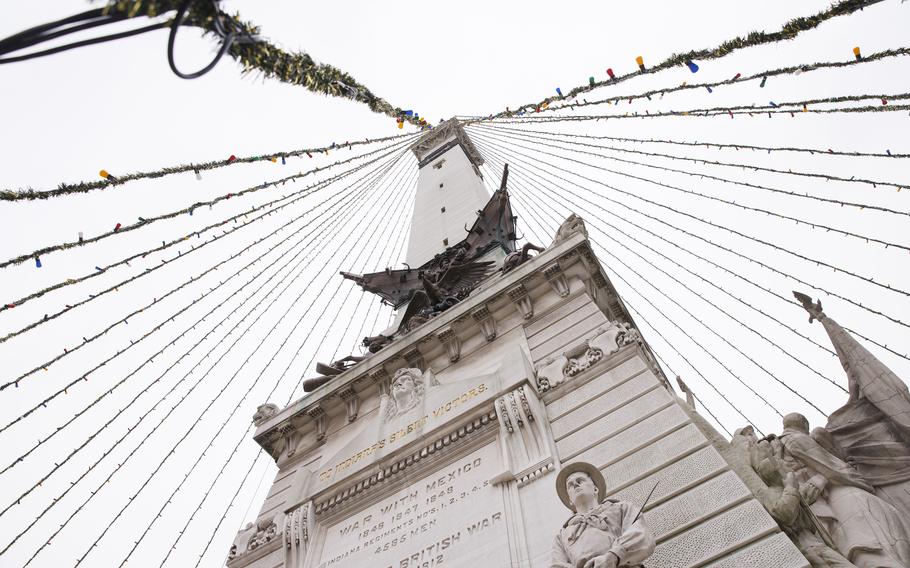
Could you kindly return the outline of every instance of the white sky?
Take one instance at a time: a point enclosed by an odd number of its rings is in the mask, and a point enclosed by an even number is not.
[[[278,384],[272,401],[283,404],[311,361],[345,355],[361,335],[383,328],[389,313],[348,285],[317,319],[339,282],[338,268],[362,272],[397,263],[410,210],[415,166],[409,158],[397,172],[320,247],[314,261],[250,330],[240,334],[261,311],[256,311],[110,454],[3,556],[2,566],[20,566],[121,462],[124,466],[30,565],[67,567],[83,554],[184,432],[199,419],[191,434],[86,559],[87,565],[118,565],[250,386],[260,379],[130,560],[132,566],[157,566],[209,486],[212,493],[168,560],[169,565],[194,565],[258,449],[244,432],[255,409]],[[264,36],[346,70],[392,104],[415,109],[434,122],[455,115],[483,115],[569,89],[612,66],[618,74],[634,69],[637,54],[654,63],[675,52],[711,46],[754,29],[774,30],[789,18],[818,12],[827,2],[480,3],[428,7],[425,3],[316,3],[234,1],[224,5],[262,26]],[[373,114],[360,104],[313,95],[301,88],[239,75],[238,65],[227,59],[202,80],[184,81],[171,75],[165,57],[166,31],[0,68],[0,187],[49,189],[61,182],[95,179],[100,168],[115,173],[398,134],[393,119]],[[4,425],[264,252],[267,260],[242,273],[161,331],[0,436],[4,466],[49,434],[218,303],[226,304],[65,431],[0,477],[2,509],[108,420],[228,313],[231,319],[39,488],[0,517],[3,547],[152,407],[286,272],[241,307],[250,290],[225,298],[265,266],[274,265],[256,285],[293,256],[284,252],[301,234],[283,232],[190,287],[0,396]],[[845,395],[649,267],[621,244],[653,260],[654,255],[616,234],[613,242],[599,230],[608,221],[827,346],[821,325],[808,326],[803,311],[774,300],[565,193],[562,202],[540,228],[537,209],[554,208],[544,193],[526,200],[529,183],[540,175],[519,164],[510,158],[515,206],[523,235],[537,244],[549,244],[555,220],[574,210],[586,217],[592,238],[828,413],[844,402]],[[0,204],[0,259],[125,224],[352,155],[346,149],[321,158],[243,165],[203,173],[203,182],[185,174],[47,202]],[[909,153],[906,114],[849,115],[624,120],[527,128],[605,135]],[[317,194],[89,305],[0,345],[2,382],[18,376],[288,222],[329,195]],[[697,77],[681,68],[585,96],[590,99],[694,80],[719,80],[795,63],[849,59],[856,44],[867,54],[903,44],[910,15],[908,6],[893,0],[848,18],[835,19],[787,44],[747,50],[719,61],[702,63]],[[764,431],[779,430],[779,417],[645,303],[641,292],[781,411],[802,410],[815,427],[823,418],[602,251],[599,255],[615,284],[622,296],[677,347],[726,396]],[[571,165],[575,171],[907,290],[908,254],[733,209],[618,176]],[[81,249],[46,256],[39,271],[32,262],[0,271],[0,300],[8,301],[183,234],[312,183],[309,178]],[[802,99],[848,94],[907,93],[909,72],[904,59],[769,81],[762,91],[754,84],[670,96],[636,108],[653,110]],[[897,216],[838,208],[603,160],[596,164],[907,245],[906,225]],[[578,183],[908,322],[909,298],[787,257],[583,182]],[[909,183],[906,161],[651,147],[646,150]],[[908,211],[909,192],[655,160],[651,163]],[[846,381],[835,359],[664,261],[655,262],[841,385]],[[255,515],[275,466],[260,459],[221,526],[201,565],[220,566],[237,529]],[[134,274],[126,267],[0,314],[1,335]],[[804,287],[601,201],[607,208],[783,294]],[[905,354],[909,329],[822,294],[827,313],[844,324]],[[644,336],[731,431],[744,421],[641,320]],[[0,11],[0,37],[87,8],[83,2],[55,1]],[[178,58],[183,69],[197,68],[211,55],[211,43],[186,30],[178,43]],[[123,460],[223,353],[224,358],[127,463]],[[498,150],[479,129],[477,143],[490,160],[487,182],[498,185]],[[354,249],[343,238],[379,227],[378,248]],[[910,377],[910,362],[866,344],[901,376]],[[174,248],[132,265],[148,268],[173,255]],[[214,487],[212,482],[239,440],[238,451]],[[199,413],[228,384],[210,411]],[[313,331],[296,359],[297,346]]]

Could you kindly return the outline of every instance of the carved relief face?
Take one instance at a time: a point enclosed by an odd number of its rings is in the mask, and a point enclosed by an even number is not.
[[[598,498],[598,489],[594,482],[588,474],[584,472],[575,472],[568,476],[566,480],[566,488],[569,499],[572,504],[576,506],[581,502],[597,502]]]
[[[391,386],[391,393],[396,402],[398,409],[403,411],[406,407],[407,409],[414,400],[416,388],[414,377],[408,374],[399,377]]]
[[[418,371],[414,369],[402,369],[397,373],[390,387],[391,403],[389,410],[389,417],[398,416],[417,406],[420,402],[423,391],[423,386],[422,379]]]

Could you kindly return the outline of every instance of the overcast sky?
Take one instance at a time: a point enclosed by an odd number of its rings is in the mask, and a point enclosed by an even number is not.
[[[189,255],[191,241],[0,314],[0,335],[6,335],[177,254],[187,257],[0,345],[1,382],[16,378],[263,237],[263,243],[85,347],[0,393],[0,414],[5,425],[212,288],[216,289],[175,321],[0,435],[4,468],[169,343],[176,342],[80,419],[0,477],[0,509],[11,503],[149,385],[149,391],[22,502],[0,516],[2,548],[144,416],[141,423],[3,556],[3,566],[21,566],[99,485],[105,486],[30,565],[71,566],[110,524],[110,530],[86,559],[87,565],[119,565],[213,436],[217,439],[130,559],[130,566],[158,566],[210,486],[212,492],[169,558],[168,565],[192,566],[223,517],[201,565],[219,567],[238,528],[254,518],[276,467],[268,458],[257,461],[228,514],[224,511],[259,450],[246,432],[256,405],[269,399],[283,406],[314,361],[349,354],[360,336],[383,329],[391,314],[337,276],[339,268],[362,272],[397,264],[403,253],[417,166],[408,155],[394,165],[374,192],[334,213],[343,221],[316,231],[322,201],[349,186],[339,183]],[[263,36],[345,70],[394,105],[414,109],[434,123],[454,115],[484,115],[571,89],[611,67],[619,74],[634,70],[637,54],[654,63],[675,52],[707,47],[752,30],[774,30],[791,17],[819,12],[828,2],[460,3],[456,5],[231,1],[223,4],[262,26]],[[828,414],[846,401],[845,393],[677,285],[648,263],[666,270],[839,385],[847,384],[836,359],[611,229],[617,227],[825,346],[828,342],[820,325],[808,325],[805,314],[625,223],[631,220],[782,295],[799,288],[821,298],[830,317],[902,353],[910,352],[909,329],[742,260],[615,205],[627,204],[908,323],[908,297],[770,250],[568,175],[576,188],[521,164],[536,154],[505,142],[505,133],[471,129],[487,160],[486,183],[496,187],[503,157],[510,163],[513,196],[522,234],[532,242],[549,245],[556,222],[575,210],[585,217],[602,263],[654,349],[730,430],[745,422],[711,385],[765,432],[779,430],[779,411],[802,411],[816,427],[826,419],[663,296],[661,290]],[[181,81],[167,68],[165,30],[126,40],[0,68],[0,189],[50,189],[61,183],[95,179],[102,168],[113,174],[399,134],[393,119],[371,113],[365,106],[248,75],[227,58],[201,80]],[[182,174],[73,197],[0,206],[0,259],[136,221],[354,155],[342,149],[327,156],[228,167],[201,175]],[[906,113],[759,117],[667,118],[526,126],[533,130],[631,137],[910,153]],[[906,253],[778,220],[575,164],[559,163],[573,171],[900,288],[910,288]],[[867,53],[905,45],[910,6],[891,0],[850,17],[835,19],[787,44],[745,50],[717,62],[701,62],[697,80],[719,80],[791,64],[851,59],[855,44]],[[157,245],[309,185],[322,175],[287,184],[79,249],[0,270],[2,303]],[[625,106],[642,111],[908,91],[908,65],[905,58],[872,64],[736,86],[667,96],[664,100]],[[573,158],[685,188],[907,245],[906,223],[899,216],[827,205],[574,154]],[[910,184],[906,161],[624,145],[628,148]],[[616,154],[622,157],[800,192],[910,211],[910,192]],[[57,0],[0,9],[0,37],[86,9],[85,2]],[[212,42],[187,29],[178,40],[177,58],[182,69],[197,69],[212,55]],[[585,95],[591,99],[695,80],[682,68]],[[647,303],[651,301],[771,404],[761,401]],[[116,522],[110,522],[189,428],[188,436]],[[910,362],[865,343],[903,378],[910,376]],[[187,392],[186,398],[144,444],[137,445]],[[705,376],[701,378],[644,320],[650,323]],[[534,182],[559,188],[556,204]],[[227,282],[228,277],[259,256],[264,260]],[[293,257],[301,237],[311,256]],[[216,306],[215,312],[186,334],[180,333]],[[315,207],[287,230],[266,236]],[[174,392],[151,412],[150,408],[177,383]],[[153,384],[187,350],[191,354]],[[198,348],[189,349],[228,315]],[[615,112],[606,106],[577,112]],[[643,274],[642,280],[611,255]],[[252,286],[240,287],[265,268]]]

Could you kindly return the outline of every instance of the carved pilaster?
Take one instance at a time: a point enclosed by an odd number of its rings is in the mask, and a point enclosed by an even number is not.
[[[566,276],[558,262],[553,262],[544,269],[544,275],[554,291],[561,297],[565,297],[568,296],[570,291],[568,281]]]
[[[438,332],[437,337],[439,340],[445,347],[450,360],[453,363],[458,361],[460,357],[460,352],[461,346],[459,338],[452,327],[448,327]]]
[[[495,320],[487,306],[482,306],[471,313],[474,320],[480,325],[486,341],[490,342],[494,340],[496,336],[496,329]]]
[[[377,384],[381,395],[389,395],[390,378],[390,374],[382,367],[369,372],[369,378],[374,382],[372,383]]]
[[[403,355],[407,362],[409,367],[420,369],[422,372],[426,370],[427,366],[422,354],[416,346],[412,346],[409,350],[403,353]]]
[[[286,551],[285,566],[303,566],[306,559],[308,545],[314,519],[313,509],[314,505],[312,501],[308,502],[288,513],[285,518],[284,531],[284,543]]]
[[[495,407],[502,431],[501,440],[508,471],[496,477],[498,481],[524,480],[526,482],[549,470],[549,465],[554,462],[548,442],[548,435],[543,424],[535,418],[535,414],[543,416],[543,408],[533,389],[523,385],[495,399]]]
[[[533,304],[530,296],[526,288],[523,284],[519,284],[508,290],[507,294],[524,320],[527,320],[533,317]]]
[[[347,421],[352,422],[357,419],[360,404],[360,400],[359,396],[352,385],[349,385],[338,393],[340,397],[346,404],[347,416]]]
[[[324,409],[320,405],[316,405],[305,412],[314,420],[316,437],[317,442],[321,442],[325,437],[327,432],[328,418]]]

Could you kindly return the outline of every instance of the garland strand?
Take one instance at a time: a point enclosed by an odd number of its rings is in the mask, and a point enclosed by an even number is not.
[[[106,334],[120,324],[127,324],[129,318],[148,309],[173,294],[249,250],[253,247],[299,221],[302,217],[295,217],[268,234],[258,239],[240,251],[180,285],[159,298],[153,298],[152,302],[132,312],[120,320],[113,323],[90,338],[83,338],[83,342],[70,349],[64,349],[63,353],[40,365],[14,379],[0,385],[0,392],[11,385],[18,386],[19,381],[35,373],[39,370],[44,369],[85,345]],[[120,286],[136,280],[178,259],[183,258],[183,254],[173,258],[146,270],[80,302],[67,307],[52,316],[44,318],[8,335],[5,339],[18,335],[35,327],[106,293],[117,290]],[[259,218],[253,220],[215,237],[190,251],[201,249],[203,246],[226,236]],[[166,321],[123,350],[114,355],[115,357],[129,349],[165,324]],[[337,196],[333,196],[315,205],[317,207]],[[289,206],[291,202],[280,207]],[[344,175],[350,175],[353,171]]]
[[[690,83],[686,81],[675,87],[654,89],[637,94],[629,95],[619,95],[591,101],[584,100],[565,104],[555,105],[545,103],[533,109],[534,113],[550,112],[567,109],[572,110],[583,107],[607,104],[615,104],[619,101],[628,100],[645,99],[652,100],[653,96],[660,95],[661,100],[664,95],[686,90],[701,89],[712,91],[714,88],[760,80],[762,88],[767,78],[783,75],[797,75],[817,70],[848,67],[865,63],[883,60],[887,58],[910,55],[910,47],[903,47],[879,52],[857,59],[829,62],[819,62],[786,67],[764,71],[747,76],[739,76],[721,81],[702,83]],[[521,116],[530,111],[520,110],[516,112],[507,110],[505,116]],[[485,119],[490,120],[501,117],[491,115]]]
[[[157,514],[146,528],[119,566],[124,566],[130,557],[160,517],[164,510],[183,486],[189,476],[201,460],[203,456],[201,453],[191,468],[189,473],[180,482],[163,504]],[[185,531],[195,514],[200,508],[223,473],[241,445],[245,442],[252,427],[252,425],[246,428],[214,479],[208,483],[208,489],[199,505],[195,509],[181,532]],[[400,211],[397,218],[390,222],[385,225],[390,228],[400,224],[401,218],[405,211],[404,207],[399,207]],[[401,174],[406,170],[401,170],[390,183],[393,188],[401,179]],[[394,206],[391,203],[392,196],[390,196],[386,210],[387,215]],[[279,352],[294,331],[292,330],[278,349],[276,349],[276,353]],[[278,387],[279,382],[277,381],[266,399],[268,400]],[[408,192],[402,191],[400,197],[402,200],[396,205],[403,205],[403,199]],[[378,223],[368,240],[371,242],[378,228]],[[262,375],[271,363],[271,359],[260,373]],[[357,262],[366,249],[363,248],[355,261]],[[401,184],[402,189],[410,186],[410,183]],[[209,444],[213,443],[217,435],[217,432],[211,439]],[[303,317],[298,321],[298,325],[303,322]],[[354,319],[349,318],[348,324]],[[378,218],[386,218],[384,215]],[[389,238],[392,231],[389,231]],[[416,171],[411,173],[416,175]],[[413,179],[414,175],[410,177]]]
[[[848,275],[887,290],[910,297],[910,292],[890,285],[877,282],[873,278],[854,273],[825,262],[806,256],[770,242],[743,233],[735,229],[706,220],[691,214],[623,190],[613,188],[613,190],[623,194],[667,210],[707,225],[724,230],[730,233],[785,253],[789,255]],[[537,152],[546,155],[611,173],[621,175],[670,189],[685,191],[673,186],[657,181],[613,170],[543,150],[526,146],[514,145],[516,147]],[[885,314],[890,320],[910,329],[910,325]],[[541,160],[540,162],[551,167],[559,167]],[[579,174],[574,174],[584,179],[589,179]],[[804,223],[811,226],[813,223]],[[835,229],[825,227],[829,230]]]
[[[606,221],[602,221],[609,227],[640,246],[646,248],[665,260],[675,265],[682,270],[699,279],[725,295],[745,306],[760,315],[773,321],[790,332],[812,344],[833,357],[837,355],[833,350],[821,344],[770,314],[754,306],[720,286],[713,281],[690,269],[650,246],[628,233]],[[725,267],[693,252],[689,249],[630,220],[570,190],[566,190],[572,195],[587,203],[641,231],[650,235],[710,265],[757,287],[758,285]],[[840,387],[833,381],[805,362],[795,357],[792,353],[759,332],[753,329],[737,318],[730,317],[735,321],[763,339],[819,377]],[[788,304],[792,303],[789,299],[775,293],[772,290],[758,287]],[[596,196],[597,194],[589,189],[579,185]],[[719,311],[723,311],[721,307],[715,306]],[[630,250],[626,244],[620,245]],[[495,154],[491,150],[484,150]],[[704,301],[711,303],[708,299]]]
[[[767,151],[768,155],[774,152],[791,152],[808,153],[812,155],[827,155],[853,157],[893,158],[910,158],[910,154],[904,153],[880,153],[834,150],[830,148],[826,149],[797,147],[776,147],[710,142],[694,142],[653,138],[645,139],[621,137],[602,135],[592,135],[573,133],[563,133],[527,130],[523,129],[520,131],[542,134],[565,136],[582,139],[601,140],[646,144],[644,143],[699,147],[710,149],[715,148],[719,150],[731,148],[737,151],[742,150],[749,150],[754,151],[758,150]],[[486,126],[482,123],[477,123],[476,126]],[[507,130],[519,131],[518,129],[509,129],[502,127]]]
[[[131,181],[143,179],[156,179],[175,174],[193,172],[198,175],[202,172],[238,164],[265,161],[276,162],[280,159],[284,165],[286,158],[307,156],[311,158],[313,154],[328,154],[330,150],[341,149],[350,149],[355,146],[386,142],[415,135],[414,132],[392,136],[349,142],[339,144],[333,143],[327,146],[242,157],[231,156],[227,159],[170,166],[146,172],[137,172],[112,176],[110,174],[99,181],[73,183],[60,183],[55,190],[14,190],[10,189],[0,190],[0,201],[14,201],[48,199],[54,197],[77,194],[123,185]],[[320,171],[332,166],[327,166],[311,170],[311,172]]]
[[[687,194],[693,195],[743,209],[760,213],[790,221],[816,229],[821,229],[865,241],[867,243],[874,242],[882,245],[886,248],[895,248],[910,251],[910,246],[899,244],[801,219],[787,215],[764,209],[750,206],[694,191],[685,189],[628,173],[604,168],[604,171],[650,183]],[[581,154],[638,165],[648,166],[649,165],[601,154],[580,150],[576,146],[598,146],[576,142],[570,147],[560,146],[539,141],[556,142],[560,144],[571,144],[562,141],[527,135],[511,135],[507,133],[497,133],[509,140],[517,140],[529,143],[536,143],[542,146],[559,150],[575,152]],[[709,161],[702,161],[706,164],[732,166],[761,170],[768,169],[738,164],[731,164]],[[819,176],[828,177],[821,174],[772,170],[778,173],[789,173],[813,177]],[[654,169],[669,171],[675,171],[668,168],[653,165]],[[890,212],[910,216],[910,214],[887,209],[885,210]],[[856,204],[857,208],[864,209],[864,205]],[[659,156],[686,159],[673,156],[655,155]],[[834,200],[836,204],[845,205]],[[550,154],[557,157],[561,156]]]
[[[250,294],[224,318],[203,336],[199,341],[183,354],[169,367],[153,381],[144,387],[126,406],[122,408],[93,434],[88,437],[85,442],[74,450],[33,486],[21,495],[12,503],[0,512],[0,517],[7,511],[44,482],[122,414],[136,403],[140,397],[177,365],[226,321],[231,317],[304,252],[307,252],[284,277],[273,286],[269,290],[260,303],[253,307],[224,335],[209,349],[207,353],[146,412],[137,421],[114,445],[104,452],[104,456],[110,454],[132,431],[136,429],[146,416],[153,411],[188,378],[191,373],[197,368],[247,319],[271,293],[284,283],[293,271],[300,268],[295,280],[314,262],[311,257],[314,252],[321,250],[320,246],[327,238],[332,237],[340,231],[344,221],[355,212],[349,209],[340,217],[341,223],[332,223],[331,230],[324,234],[318,231],[334,220],[340,219],[333,216],[328,216],[312,231],[308,231],[305,235],[314,237],[305,245],[305,237],[300,238],[285,255],[295,248],[303,244],[301,248],[254,291]],[[266,269],[273,264],[269,264],[245,284],[241,285],[237,290],[176,337],[167,345],[128,375],[79,412],[72,418],[52,432],[46,439],[40,441],[27,452],[15,460],[0,473],[1,474],[22,461],[35,450],[64,429],[130,378],[156,356],[161,354],[165,348],[172,345],[208,316],[225,304],[228,300],[265,273]],[[365,188],[356,193],[352,193],[350,197],[355,197],[353,203],[366,197],[369,187]],[[97,461],[81,476],[72,485],[76,484],[96,466],[101,462]],[[205,372],[187,394],[193,391],[209,373]],[[285,238],[284,243],[296,235],[292,234]],[[344,203],[338,203],[331,206],[331,210]],[[266,311],[274,304],[274,300],[266,307]],[[361,204],[357,210],[362,211],[365,205]],[[263,260],[261,256],[254,263]],[[248,332],[252,324],[246,328]],[[250,267],[252,262],[243,269]],[[58,501],[65,493],[57,498]],[[319,239],[314,238],[319,234]]]
[[[490,120],[485,118],[475,119],[471,122],[498,124],[546,123],[553,122],[592,121],[615,119],[656,118],[684,116],[704,116],[746,114],[752,115],[756,113],[789,113],[793,115],[805,113],[893,112],[907,110],[907,105],[889,105],[888,101],[910,99],[910,93],[889,94],[880,94],[848,95],[779,103],[771,102],[767,105],[753,105],[722,106],[691,109],[680,111],[663,111],[651,113],[648,109],[644,114],[636,112],[620,114],[598,115],[574,115],[542,116],[526,115]],[[883,104],[854,107],[841,107],[829,109],[809,109],[807,105],[862,101],[860,100],[879,99]],[[796,110],[787,110],[782,107],[794,107]],[[616,107],[622,98],[613,102]],[[630,104],[634,99],[625,98]]]
[[[778,31],[769,33],[765,32],[752,32],[744,37],[740,36],[727,41],[711,49],[693,50],[684,53],[672,55],[661,63],[646,69],[643,63],[639,63],[640,71],[612,77],[610,81],[594,82],[571,89],[566,96],[548,97],[538,103],[530,103],[519,106],[519,110],[534,109],[563,98],[572,98],[600,87],[615,85],[646,73],[651,74],[675,67],[681,67],[692,61],[699,60],[717,59],[744,48],[794,39],[802,32],[813,29],[828,20],[839,16],[848,15],[878,3],[883,0],[844,0],[834,4],[827,9],[812,16],[796,18],[788,22]],[[493,118],[500,118],[512,114],[509,110],[493,115]]]
[[[900,211],[877,205],[845,201],[770,187],[737,180],[733,180],[699,172],[694,172],[598,154],[591,154],[616,161],[649,168],[676,173],[753,188],[795,197],[814,200],[844,207],[852,207],[864,210],[874,210],[902,216],[910,216],[910,212]],[[797,175],[807,175],[806,173],[793,171],[792,169],[782,170],[767,168],[759,168],[753,165],[721,162],[658,153],[652,153],[617,147],[574,142],[577,145],[622,152],[641,154],[650,156],[670,158],[698,163],[764,171],[770,171],[774,173]],[[558,133],[501,127],[495,127],[492,131],[502,131],[520,134],[527,134],[526,140],[535,139],[564,143],[568,142],[528,134],[534,133],[575,138],[589,138],[588,136],[565,133]],[[826,181],[862,182],[866,180],[833,177],[820,174],[809,174],[810,177],[822,175]],[[875,187],[882,182],[873,182]],[[487,128],[478,125],[474,127]]]
[[[211,437],[204,447],[209,449],[227,425],[241,408],[243,402],[263,377],[279,353],[301,323],[305,322],[307,313],[306,311],[300,317],[295,325],[287,334],[284,340],[274,351],[275,355],[269,358],[265,365],[259,372],[256,379],[219,428]],[[168,498],[164,502],[156,515],[151,521],[122,561],[119,567],[124,565],[154,525],[172,499],[201,462],[206,452],[199,452],[197,459]],[[132,498],[106,527],[94,542],[77,561],[77,565],[81,563],[101,540],[120,516],[130,505]],[[392,183],[392,195],[387,196],[385,210],[375,219],[388,219],[387,215],[394,206],[395,193],[399,193],[399,199],[405,195],[404,186],[394,190],[396,184]],[[262,340],[254,351],[233,375],[237,376],[245,365],[266,342],[272,331],[278,328],[277,323]],[[369,242],[375,235],[381,223],[376,223],[366,241],[363,240],[363,235],[366,231],[366,226],[359,238],[355,239],[349,252],[353,250],[358,242]],[[282,316],[278,324],[306,294],[306,290],[296,297],[286,312]],[[137,497],[146,486],[154,477],[159,468],[155,469],[133,497]],[[245,439],[250,427],[248,426],[235,447],[235,451]],[[165,463],[173,452],[169,452],[162,461],[161,466]],[[376,182],[382,182],[389,171],[386,171]],[[194,422],[188,430],[187,435],[193,430],[198,422]],[[361,246],[358,257],[364,253],[366,248]],[[391,227],[391,223],[386,223],[384,227]],[[312,281],[307,284],[312,285]]]
[[[122,467],[140,448],[144,447],[144,443],[154,431],[154,428],[108,476],[89,496],[73,513],[66,518],[64,522],[48,539],[46,543],[41,545],[28,560],[25,565],[26,567],[51,541],[85,506],[100,490]],[[128,500],[127,505],[123,507],[114,519],[107,524],[107,527],[93,544],[88,548],[83,556],[76,562],[77,566],[97,544],[113,523],[126,509],[141,492],[174,452],[181,443],[186,440],[195,427],[199,424],[201,420],[196,420],[166,455],[149,477],[142,485],[137,493]],[[241,365],[217,394],[208,404],[202,412],[200,416],[209,410],[214,403],[218,400],[228,387],[240,373],[244,366],[250,361],[252,353],[250,357],[246,357]],[[260,373],[244,395],[240,402],[231,414],[225,424],[232,418],[243,402],[263,376],[265,373]],[[211,367],[210,372],[226,354],[231,352],[234,347],[245,335],[240,333],[233,343]],[[253,353],[256,353],[264,344],[273,331],[277,329],[278,325],[272,326],[256,347]],[[279,322],[290,312],[291,307],[297,303],[303,295],[303,293],[296,298],[294,302],[282,316]],[[252,327],[264,314],[268,308],[262,312],[248,327]],[[273,298],[272,303],[276,302],[281,296],[281,292]],[[48,508],[59,502],[59,498],[54,500]],[[158,424],[155,429],[163,423],[167,416],[165,416]],[[184,400],[189,393],[187,393],[181,398],[180,403]],[[297,276],[299,277],[304,271],[300,271]],[[268,365],[275,359],[270,358]],[[312,284],[312,280],[307,286],[307,289]],[[24,532],[15,538],[19,539]],[[286,289],[290,286],[291,282],[284,288]],[[11,542],[3,552],[11,546]]]
[[[128,257],[104,266],[97,266],[94,272],[75,278],[70,278],[39,290],[19,299],[0,305],[0,312],[20,306],[29,301],[41,297],[47,293],[67,286],[77,284],[98,276],[113,268],[124,265],[130,266],[129,262],[166,249],[184,242],[194,235],[199,239],[203,233],[216,229],[241,218],[247,219],[250,213],[273,206],[294,196],[307,196],[328,182],[336,181],[366,165],[373,164],[375,160],[363,164],[355,168],[263,204],[228,218],[167,242],[163,241],[161,246],[138,252]],[[125,231],[134,230],[159,220],[172,218],[188,212],[191,216],[194,209],[206,205],[210,207],[218,202],[250,193],[284,184],[289,179],[294,182],[297,177],[304,177],[312,172],[307,172],[272,182],[262,184],[234,193],[229,193],[208,202],[198,202],[191,207],[148,219],[144,218],[132,225],[75,244],[79,246],[97,241]],[[333,164],[328,167],[345,164],[357,159],[390,149],[399,148],[400,144],[385,147]],[[65,243],[43,249],[55,251],[70,248],[75,243]],[[1,268],[28,256],[24,255],[0,265]],[[35,251],[34,257],[38,257],[39,251]],[[4,342],[8,338],[0,338],[0,342]]]
[[[426,127],[428,123],[414,113],[394,106],[374,93],[347,73],[331,65],[316,63],[309,54],[302,52],[288,52],[258,36],[260,29],[252,23],[243,21],[236,15],[228,15],[217,9],[217,2],[191,2],[182,25],[200,27],[204,32],[219,35],[219,25],[250,41],[234,41],[225,52],[242,65],[244,73],[258,71],[268,78],[274,78],[286,83],[302,86],[315,93],[346,98],[366,104],[371,111],[405,121],[417,126]],[[153,18],[170,11],[178,10],[183,2],[176,0],[113,0],[104,8],[107,14],[134,18],[143,16]]]

